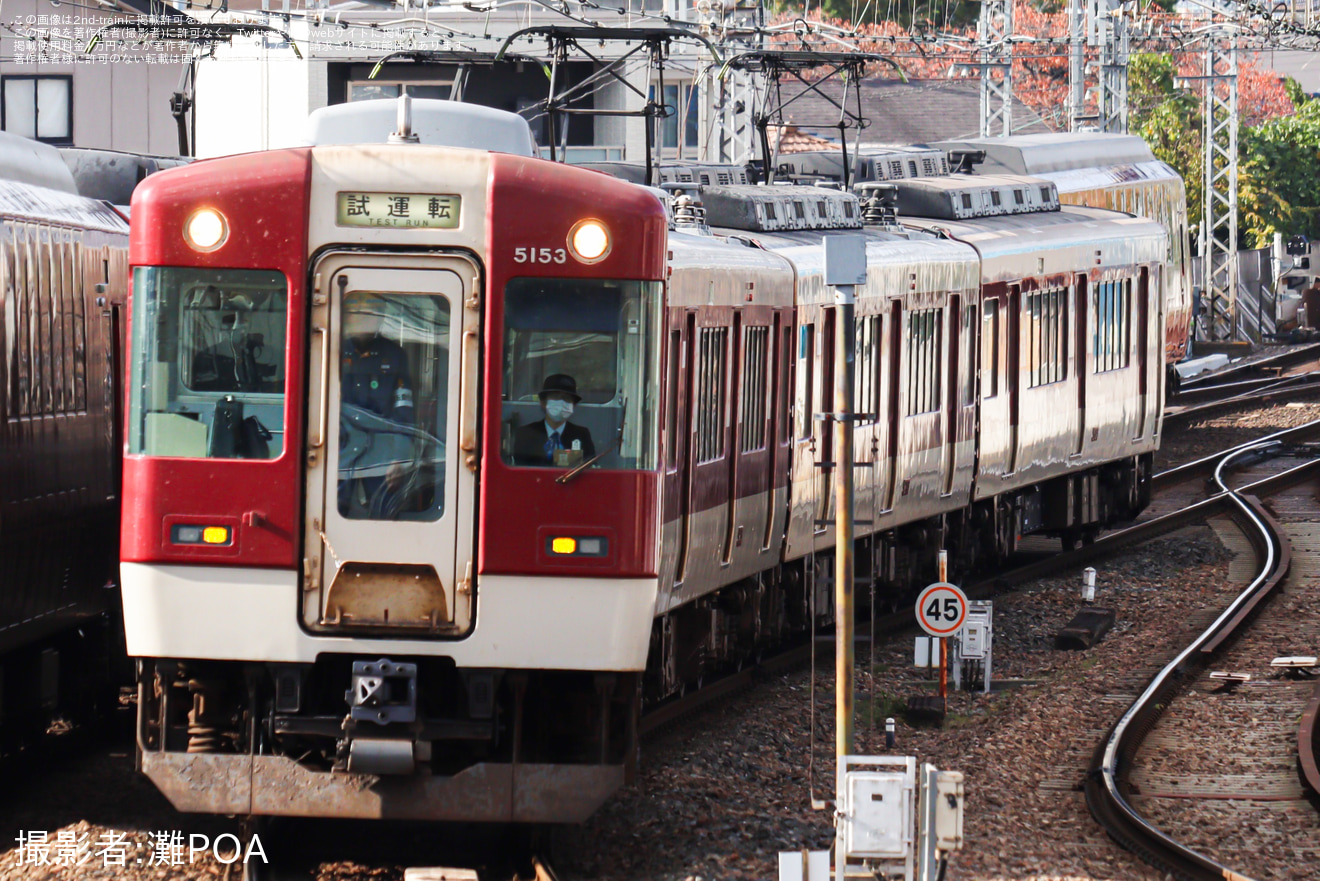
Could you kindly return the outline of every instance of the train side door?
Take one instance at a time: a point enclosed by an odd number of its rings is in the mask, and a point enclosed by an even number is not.
[[[884,394],[886,414],[885,444],[883,450],[883,459],[885,471],[885,500],[883,506],[884,512],[893,511],[897,501],[899,480],[898,476],[899,438],[902,422],[902,301],[896,300],[890,302],[885,331],[886,335],[886,347],[885,356],[887,377]]]
[[[375,632],[402,630],[424,635],[463,634],[471,624],[480,322],[478,266],[461,256],[408,260],[332,254],[317,266],[310,340],[304,621],[310,628]]]
[[[1009,289],[1006,327],[1007,339],[1007,389],[1009,409],[1009,441],[1007,474],[1015,474],[1019,466],[1019,452],[1021,444],[1020,431],[1020,375],[1021,359],[1020,328],[1022,320],[1021,289],[1020,285],[1011,285]]]
[[[695,332],[695,312],[677,313],[677,318],[671,328],[669,415],[670,445],[667,451],[666,508],[672,507],[672,516],[676,521],[677,546],[674,583],[681,583],[685,578],[690,538],[691,482],[690,439],[693,369],[693,339]],[[666,521],[671,518],[667,510]]]
[[[815,413],[810,414],[818,431],[817,464],[815,482],[816,488],[815,533],[827,532],[833,502],[833,467],[840,467],[838,462],[832,467],[820,467],[824,463],[831,462],[835,456],[834,441],[835,421],[830,417],[836,410],[835,402],[836,308],[828,307],[822,309],[823,315],[819,356],[820,368],[819,404]]]
[[[1144,437],[1149,419],[1148,407],[1150,399],[1149,392],[1149,373],[1150,307],[1150,282],[1149,269],[1141,266],[1136,284],[1137,315],[1135,344],[1137,353],[1138,397],[1139,405],[1137,429],[1134,439]],[[1125,284],[1132,285],[1130,280]]]
[[[1090,342],[1088,336],[1089,305],[1088,276],[1080,273],[1074,277],[1074,307],[1076,331],[1075,360],[1077,399],[1077,420],[1078,428],[1073,453],[1078,456],[1083,452],[1087,429],[1087,381],[1089,374],[1088,354]]]

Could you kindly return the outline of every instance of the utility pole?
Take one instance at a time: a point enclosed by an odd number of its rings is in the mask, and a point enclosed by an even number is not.
[[[981,87],[981,133],[983,137],[1012,135],[1012,120],[1013,0],[983,0],[978,23],[978,42],[980,49]],[[994,79],[997,72],[1000,79]]]
[[[853,670],[854,664],[854,473],[853,433],[855,426],[853,407],[855,376],[855,286],[866,282],[865,238],[860,235],[831,235],[824,238],[826,283],[834,288],[837,326],[834,356],[834,405],[831,417],[835,423],[834,475],[836,540],[835,545],[836,689],[836,755],[840,761],[854,752]],[[844,804],[843,793],[838,793],[838,804]]]

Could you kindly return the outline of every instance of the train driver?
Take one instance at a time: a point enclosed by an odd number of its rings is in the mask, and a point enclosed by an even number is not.
[[[533,466],[573,466],[594,458],[595,452],[589,429],[568,422],[581,398],[577,393],[575,378],[566,374],[553,374],[545,377],[538,396],[545,419],[518,428],[514,436],[514,461],[516,465]]]
[[[401,489],[412,466],[415,417],[412,384],[407,357],[401,344],[380,332],[388,305],[384,297],[369,292],[351,292],[344,301],[340,373],[341,414],[340,427],[338,505],[341,516],[351,519],[394,519],[403,501]]]

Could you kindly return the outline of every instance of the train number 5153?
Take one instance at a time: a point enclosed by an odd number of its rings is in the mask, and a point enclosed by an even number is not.
[[[566,249],[562,248],[557,249],[526,247],[514,247],[514,263],[538,263],[547,264],[551,263],[562,264],[566,262],[567,256]]]

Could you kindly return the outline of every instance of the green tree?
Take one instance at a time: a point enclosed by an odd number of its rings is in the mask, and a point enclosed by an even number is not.
[[[1276,231],[1286,236],[1304,234],[1313,238],[1320,237],[1320,101],[1307,100],[1294,100],[1297,110],[1294,116],[1275,118],[1253,128],[1244,129],[1240,137],[1239,211],[1245,247],[1263,247],[1269,245]]]
[[[1129,129],[1144,138],[1157,158],[1168,164],[1183,178],[1187,192],[1189,219],[1194,224],[1201,217],[1203,188],[1202,119],[1199,100],[1192,94],[1175,88],[1176,65],[1170,54],[1140,54],[1132,57],[1129,68]]]

